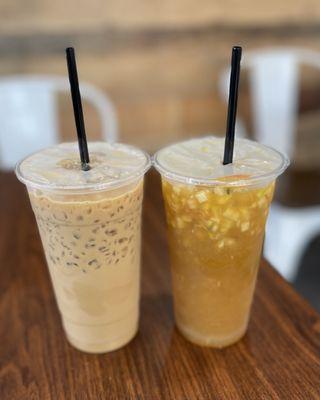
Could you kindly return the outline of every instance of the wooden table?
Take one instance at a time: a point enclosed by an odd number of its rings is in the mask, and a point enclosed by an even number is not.
[[[144,209],[143,265],[141,318],[140,331],[134,340],[123,349],[104,355],[86,355],[72,348],[65,339],[53,294],[36,226],[25,190],[16,180],[12,173],[0,173],[0,283],[1,287],[0,308],[0,399],[152,399],[320,399],[320,316],[263,260],[248,333],[241,342],[222,351],[198,347],[187,342],[174,328],[164,217],[158,177],[154,172],[148,174]]]

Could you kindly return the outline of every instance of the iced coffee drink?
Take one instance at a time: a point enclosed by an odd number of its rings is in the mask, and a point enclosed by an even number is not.
[[[89,144],[91,162],[89,171],[81,171],[77,143],[62,144],[39,152],[27,158],[17,166],[17,175],[27,186],[32,206],[38,225],[56,297],[66,334],[70,342],[80,350],[97,353],[109,351],[119,348],[131,340],[137,331],[139,310],[140,252],[141,222],[141,209],[143,193],[143,175],[149,167],[149,158],[144,152],[129,146],[96,142]]]
[[[212,137],[206,137],[172,145],[158,152],[155,157],[155,166],[161,172],[163,192],[166,208],[173,288],[175,315],[177,327],[186,338],[193,342],[203,346],[222,347],[232,344],[241,338],[246,332],[263,242],[265,225],[274,190],[275,178],[287,167],[287,160],[280,154],[272,149],[247,140],[238,140],[235,144],[234,163],[222,166],[224,139]]]

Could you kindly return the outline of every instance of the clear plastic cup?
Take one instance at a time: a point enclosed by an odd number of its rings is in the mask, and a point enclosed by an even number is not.
[[[73,180],[61,183],[63,170],[67,175],[74,166],[74,160],[63,160],[63,167],[59,166],[57,172],[51,165],[45,179],[39,179],[38,171],[35,176],[31,157],[43,157],[43,166],[45,170],[48,148],[21,161],[16,168],[17,176],[27,187],[31,203],[37,222],[65,332],[71,344],[82,351],[93,353],[101,353],[117,349],[130,341],[138,330],[139,306],[141,227],[141,211],[143,195],[143,178],[150,165],[149,156],[143,152],[130,146],[118,145],[108,145],[112,154],[114,148],[115,155],[121,149],[136,152],[141,156],[141,163],[124,177],[110,179],[102,173],[97,182],[78,183]],[[73,144],[72,157],[77,157],[77,144]],[[100,147],[105,144],[89,143],[89,151],[91,146]],[[72,146],[66,143],[53,148],[59,152],[59,146]],[[84,179],[86,172],[79,172],[82,180]],[[95,151],[91,150],[91,159],[95,158]],[[41,165],[42,161],[38,159],[36,169]]]
[[[162,149],[154,157],[155,168],[161,173],[163,194],[166,209],[176,325],[182,334],[190,341],[200,345],[221,348],[232,344],[240,339],[246,332],[260,259],[264,236],[265,225],[274,190],[276,177],[282,173],[288,165],[288,158],[272,149],[259,145],[278,162],[266,173],[264,165],[262,173],[235,175],[232,166],[217,166],[218,177],[202,177],[199,171],[210,171],[210,151],[205,151],[203,156],[200,145],[190,153],[183,142],[176,145],[166,163],[161,162],[161,157],[169,148]],[[217,153],[222,154],[222,143],[217,142],[221,148]],[[191,172],[199,166],[198,174]],[[234,174],[228,176],[228,171]],[[194,157],[193,163],[190,154]]]

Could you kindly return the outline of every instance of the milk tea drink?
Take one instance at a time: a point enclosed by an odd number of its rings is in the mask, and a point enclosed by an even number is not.
[[[28,157],[19,164],[16,170],[18,178],[27,185],[30,200],[38,225],[57,302],[66,334],[71,344],[83,351],[97,353],[110,351],[121,347],[132,339],[138,329],[140,264],[141,209],[143,194],[143,177],[150,164],[149,157],[143,152],[130,146],[97,142],[89,144],[91,170],[85,172],[81,170],[77,143],[65,143],[43,150]]]
[[[172,145],[158,152],[155,156],[155,165],[162,175],[162,183],[167,219],[176,325],[181,332],[188,340],[203,346],[222,347],[232,344],[241,338],[246,332],[263,242],[265,225],[274,190],[275,179],[287,166],[287,159],[275,150],[248,140],[237,140],[235,144],[234,163],[227,165],[222,164],[224,138],[206,137]]]

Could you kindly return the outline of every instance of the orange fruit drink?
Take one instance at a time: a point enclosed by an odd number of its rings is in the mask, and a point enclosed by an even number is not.
[[[203,346],[222,347],[230,345],[240,339],[246,332],[260,259],[264,236],[265,225],[274,190],[276,177],[285,169],[288,163],[287,159],[274,150],[247,140],[238,140],[235,144],[234,164],[225,166],[221,164],[224,142],[222,138],[209,137],[176,144],[163,149],[155,155],[155,165],[162,175],[162,187],[166,211],[170,254],[175,315],[176,324],[181,333],[190,341]]]

